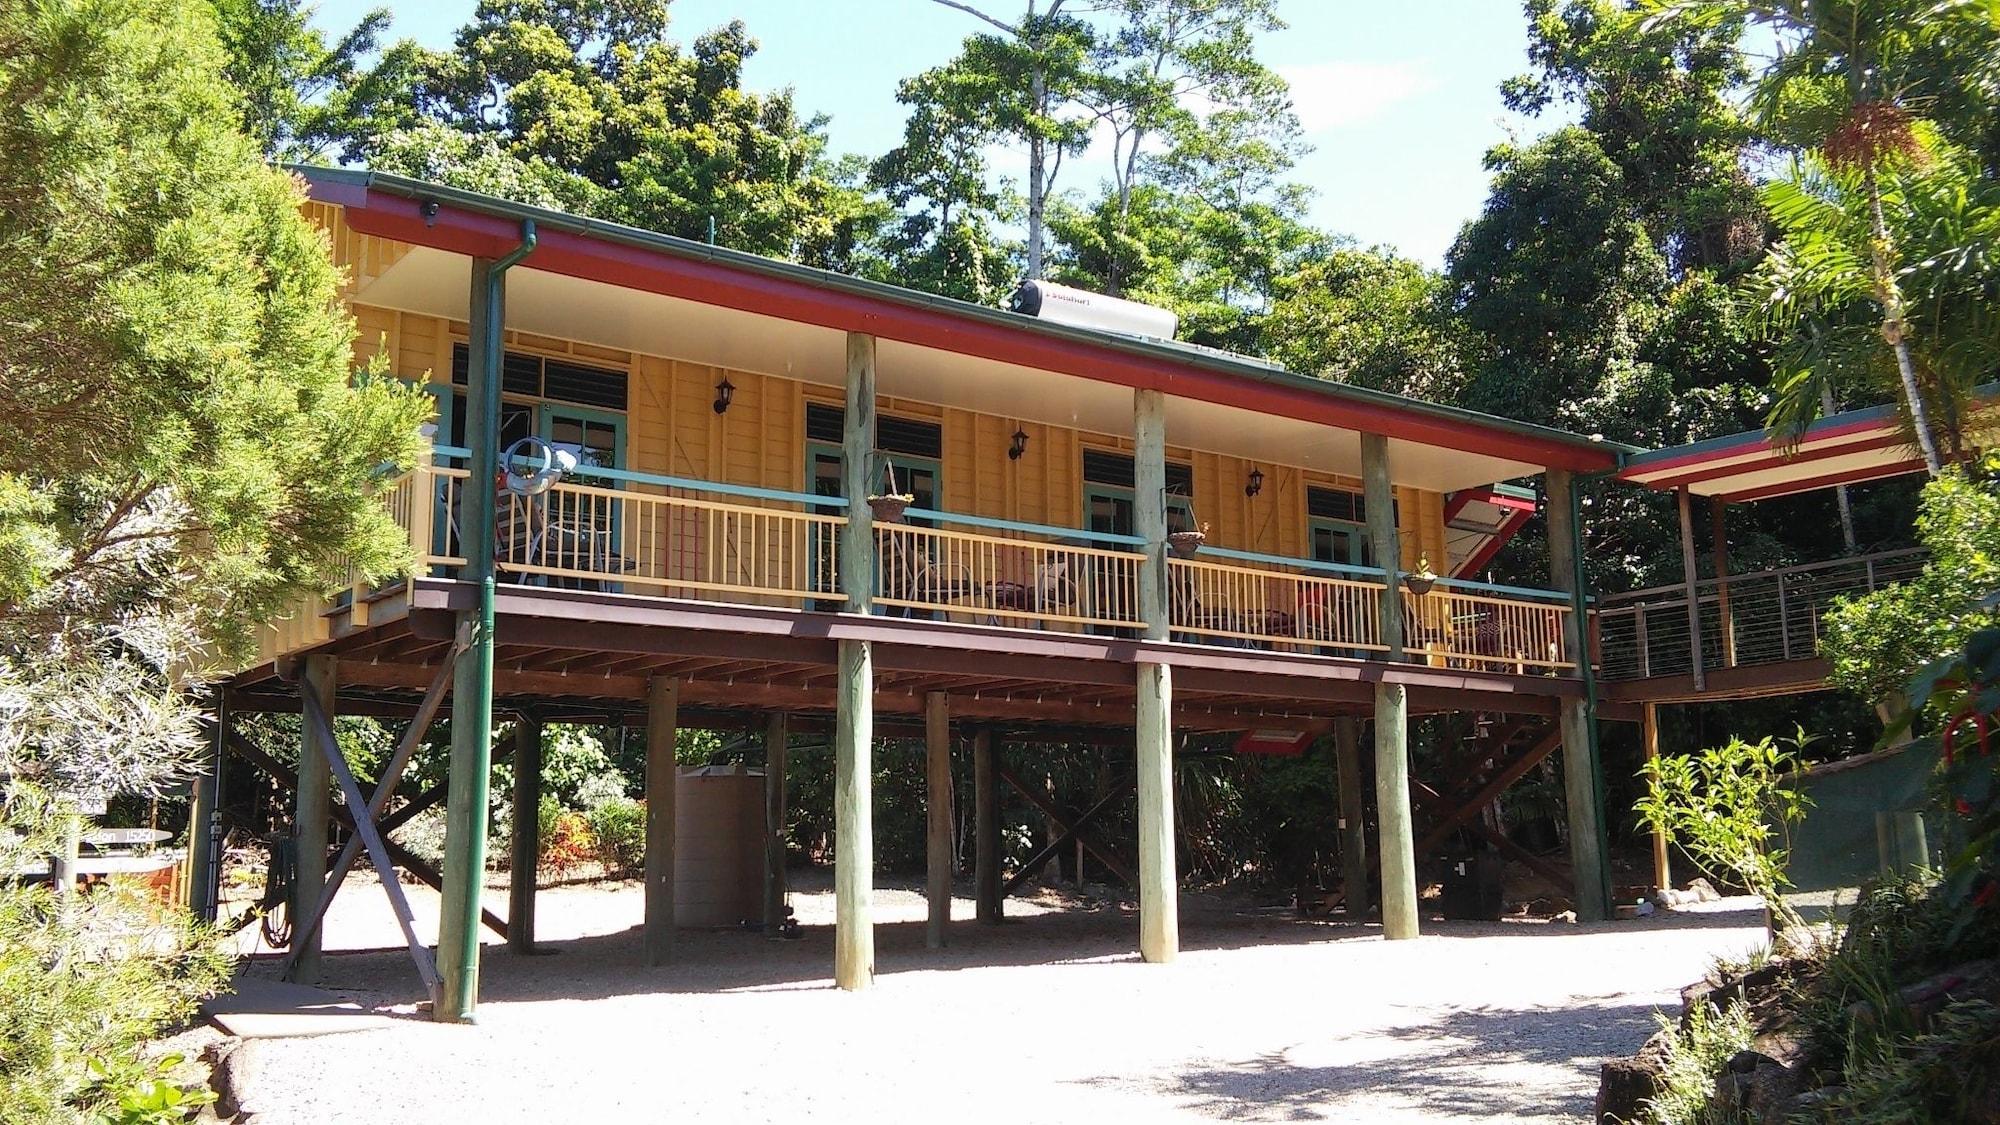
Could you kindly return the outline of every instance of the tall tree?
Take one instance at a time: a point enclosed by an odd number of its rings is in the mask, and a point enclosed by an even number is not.
[[[1873,295],[1880,312],[1879,333],[1894,357],[1902,397],[1920,452],[1933,477],[1942,469],[1937,431],[1909,342],[1909,305],[1898,276],[1905,263],[1883,208],[1882,175],[1920,157],[1918,111],[1930,99],[1962,88],[1954,59],[1978,57],[1963,48],[2000,45],[2000,33],[1987,0],[1645,0],[1643,27],[1656,27],[1681,22],[1703,29],[1745,24],[1763,27],[1779,39],[1780,50],[1756,78],[1753,102],[1760,126],[1777,143],[1821,150],[1829,163],[1857,174],[1868,214],[1867,260]]]
[[[430,51],[406,42],[392,47],[350,91],[344,107],[356,130],[348,155],[380,168],[448,175],[465,187],[550,195],[572,209],[688,238],[716,238],[734,248],[838,268],[848,263],[866,208],[858,188],[843,180],[826,154],[823,119],[800,117],[788,90],[762,95],[743,88],[741,68],[757,47],[740,20],[702,35],[687,49],[668,37],[668,0],[483,0],[448,51]]]
[[[1502,83],[1503,101],[1516,112],[1539,115],[1559,100],[1576,108],[1579,123],[1621,170],[1628,202],[1677,275],[1699,268],[1738,269],[1762,252],[1763,219],[1744,159],[1753,137],[1736,100],[1749,76],[1738,45],[1742,22],[1645,24],[1629,18],[1626,0],[1526,0],[1531,71]]]
[[[350,575],[384,576],[408,562],[408,543],[375,497],[383,466],[410,460],[428,406],[422,395],[382,381],[350,381],[354,325],[341,306],[325,235],[302,216],[302,191],[241,134],[213,19],[205,7],[131,0],[0,2],[0,223],[0,415],[0,652],[0,772],[70,789],[142,790],[160,783],[190,747],[198,712],[181,690],[242,654],[250,630],[304,591],[325,589]]]
[[[215,11],[218,36],[226,53],[224,75],[242,96],[241,128],[257,141],[267,155],[281,160],[304,161],[319,159],[338,146],[353,129],[344,112],[350,91],[361,78],[364,59],[373,53],[391,18],[388,8],[371,9],[352,28],[330,41],[312,22],[317,8],[304,0],[209,0]]]
[[[1028,0],[1024,14],[1011,21],[957,0],[933,0],[944,6],[969,14],[1000,33],[969,36],[957,58],[924,76],[926,88],[976,93],[974,99],[938,102],[993,135],[1024,143],[1027,149],[1025,276],[1031,280],[1044,276],[1047,208],[1065,158],[1087,146],[1091,119],[1082,100],[1093,79],[1088,65],[1097,40],[1090,24],[1064,11],[1067,0],[1049,0],[1046,9],[1038,9],[1039,0]]]

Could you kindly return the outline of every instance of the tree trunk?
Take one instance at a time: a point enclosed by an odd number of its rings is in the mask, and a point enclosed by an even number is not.
[[[1045,193],[1045,140],[1038,134],[1030,138],[1028,181],[1028,221],[1026,259],[1026,279],[1039,280],[1043,273],[1043,256]],[[1031,108],[1036,118],[1045,118],[1047,111],[1046,75],[1039,59],[1031,73]]]
[[[1877,298],[1883,309],[1882,334],[1894,351],[1903,392],[1909,407],[1919,446],[1931,476],[1936,478],[1942,472],[1942,463],[1931,426],[1928,409],[1922,397],[1906,336],[1902,299],[1891,268],[1890,242],[1882,207],[1880,188],[1875,169],[1871,164],[1865,171],[1865,185],[1871,217],[1871,239],[1870,252]]]

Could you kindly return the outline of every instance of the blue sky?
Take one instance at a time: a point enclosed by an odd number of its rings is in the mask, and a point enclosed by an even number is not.
[[[1477,213],[1487,181],[1480,159],[1487,148],[1515,133],[1529,137],[1550,127],[1548,120],[1524,120],[1506,112],[1497,92],[1498,82],[1525,68],[1525,20],[1514,0],[1279,0],[1288,29],[1264,37],[1259,55],[1292,83],[1295,105],[1315,151],[1301,162],[1293,177],[1314,187],[1313,221],[1367,244],[1385,244],[1432,265],[1440,264],[1461,223]],[[673,0],[671,34],[684,41],[733,19],[742,19],[762,47],[746,68],[746,85],[756,89],[794,87],[801,112],[827,114],[833,150],[875,155],[895,145],[904,117],[893,95],[898,80],[951,58],[962,39],[985,25],[928,0]],[[473,9],[472,0],[442,0],[399,9],[390,36],[443,47]],[[372,4],[362,0],[323,0],[317,22],[331,30],[350,26]],[[1076,188],[1109,176],[1104,162],[1088,155],[1058,186]],[[991,9],[1012,14],[1023,6],[1018,0],[992,0]]]

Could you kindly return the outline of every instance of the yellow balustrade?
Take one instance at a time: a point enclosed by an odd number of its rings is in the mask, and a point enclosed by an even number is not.
[[[1436,666],[1497,672],[1534,673],[1573,670],[1576,664],[1568,649],[1566,629],[1571,607],[1560,602],[1507,597],[1437,586],[1423,595],[1403,590],[1406,650]]]
[[[838,606],[838,538],[846,517],[811,511],[807,500],[718,500],[652,484],[612,488],[566,481],[537,496],[500,493],[496,513],[496,565],[502,582],[830,610]],[[875,525],[874,601],[884,608],[948,621],[1071,630],[1140,628],[1139,575],[1143,556],[1134,550],[1078,545],[1029,529],[985,531],[900,524]],[[1262,560],[1201,556],[1166,560],[1171,638],[1321,655],[1360,657],[1386,652],[1379,626],[1382,583]],[[1567,644],[1568,604],[1440,585],[1423,594],[1402,590],[1406,647],[1412,660],[1459,669],[1551,675],[1576,668]],[[381,500],[417,550],[419,573],[451,578],[466,562],[458,527],[468,470],[424,464],[388,483]],[[405,584],[371,588],[357,582],[332,599],[313,598],[266,629],[261,660],[302,650],[329,639],[331,620],[344,613],[357,626]]]
[[[1387,650],[1380,637],[1381,584],[1251,564],[1196,558],[1169,558],[1169,608],[1172,633],[1258,644],[1291,651],[1344,653]]]
[[[1140,557],[1138,553],[904,524],[878,524],[874,602],[885,607],[944,613],[949,620],[1076,627],[1137,627],[1141,622],[1137,598]]]

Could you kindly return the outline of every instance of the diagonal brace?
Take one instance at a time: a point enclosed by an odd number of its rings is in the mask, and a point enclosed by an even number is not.
[[[1087,810],[1072,823],[1066,823],[1064,833],[1030,857],[1002,888],[1001,897],[1009,896],[1051,858],[1058,854],[1081,836],[1085,830],[1116,803],[1132,792],[1134,778],[1128,774],[1101,799]],[[1085,847],[1095,850],[1086,839]]]
[[[1074,830],[1078,819],[1075,814],[1059,806],[1045,794],[1030,787],[1011,771],[1003,767],[997,771],[1000,777],[1020,793],[1044,815],[1060,824],[1067,830]],[[1123,859],[1086,835],[1076,836],[1088,851],[1095,856],[1129,885],[1135,887],[1140,884],[1137,875]]]
[[[364,815],[386,842],[387,829],[380,824],[382,813],[450,688],[454,659],[457,654],[455,650],[441,665],[439,671],[420,703],[396,750],[380,775],[373,795],[367,804]],[[309,917],[301,921],[294,937],[292,951],[284,966],[284,972],[289,973],[299,951],[319,928],[331,903],[357,859],[363,843],[363,836],[357,830],[349,836],[328,875],[322,892]]]
[[[353,816],[354,830],[362,839],[389,899],[407,943],[411,957],[434,1005],[438,1002],[441,982],[429,949],[416,935],[412,913],[384,844],[371,817],[367,815],[359,786],[338,747],[330,719],[311,692],[302,692],[304,721],[318,729],[328,762],[349,808],[357,814]],[[295,942],[293,958],[299,945]]]

